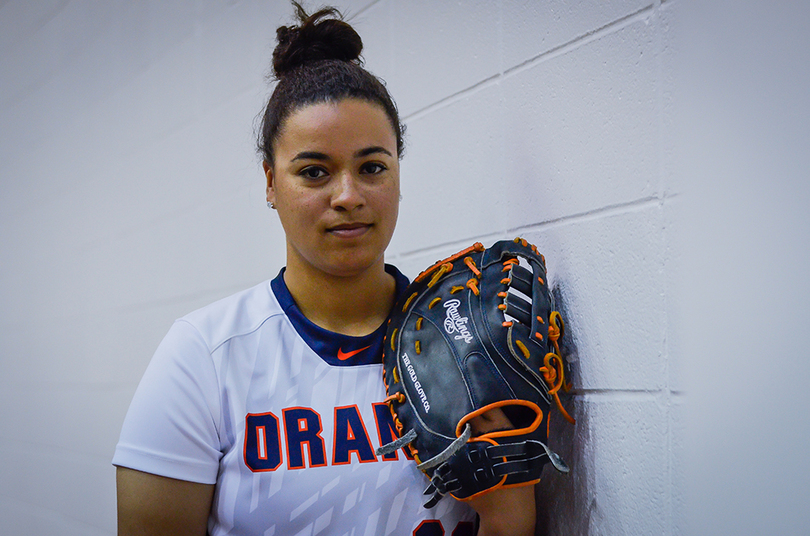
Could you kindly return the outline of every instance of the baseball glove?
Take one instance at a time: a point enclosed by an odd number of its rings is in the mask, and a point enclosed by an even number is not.
[[[421,470],[431,480],[424,494],[430,496],[424,507],[431,508],[447,493],[463,501],[501,487],[529,485],[539,481],[541,470],[547,461],[564,473],[569,468],[547,445],[549,409],[553,401],[567,421],[574,422],[560,402],[558,391],[570,389],[565,380],[566,365],[560,354],[558,343],[564,323],[553,305],[546,281],[545,260],[534,246],[519,238],[512,241],[501,241],[486,249],[480,242],[432,266],[417,276],[395,308],[387,333],[383,359],[387,398],[400,438],[378,449],[379,456],[406,446]],[[512,427],[473,435],[472,420],[497,407],[510,420]]]

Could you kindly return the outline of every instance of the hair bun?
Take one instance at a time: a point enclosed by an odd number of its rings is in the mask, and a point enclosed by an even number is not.
[[[361,38],[349,24],[343,21],[341,13],[335,8],[324,8],[309,16],[298,2],[294,2],[300,26],[282,26],[277,29],[278,44],[273,53],[273,67],[276,77],[280,78],[286,73],[306,63],[322,60],[337,60],[350,62],[358,60],[363,46]]]

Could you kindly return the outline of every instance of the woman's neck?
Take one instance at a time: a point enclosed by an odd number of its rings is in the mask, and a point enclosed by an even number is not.
[[[284,281],[298,308],[310,321],[327,330],[351,336],[362,336],[373,332],[387,319],[396,297],[396,282],[394,277],[386,272],[382,258],[378,264],[357,275],[347,276],[336,276],[314,269],[288,264],[284,274]]]

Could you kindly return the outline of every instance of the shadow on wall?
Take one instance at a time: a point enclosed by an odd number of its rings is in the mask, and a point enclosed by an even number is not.
[[[558,410],[552,406],[550,413],[550,432],[549,447],[559,454],[571,469],[570,473],[564,474],[557,471],[548,463],[544,468],[541,480],[536,488],[537,510],[537,535],[556,536],[585,535],[599,533],[598,527],[603,526],[603,514],[592,491],[593,474],[589,414],[585,411],[587,407],[577,390],[580,377],[579,355],[577,345],[579,327],[575,321],[576,317],[567,307],[564,282],[558,282],[551,289],[555,304],[565,323],[564,332],[561,342],[561,352],[568,362],[567,375],[574,387],[569,393],[560,395],[563,405],[576,422],[573,426],[564,419]]]

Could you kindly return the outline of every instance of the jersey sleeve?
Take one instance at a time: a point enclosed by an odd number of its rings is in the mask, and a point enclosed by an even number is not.
[[[219,382],[210,349],[194,326],[183,320],[178,320],[173,325],[153,356],[137,389],[125,419],[113,459],[114,465],[177,479],[206,484],[215,484],[221,455],[218,427],[220,420],[220,397]]]

